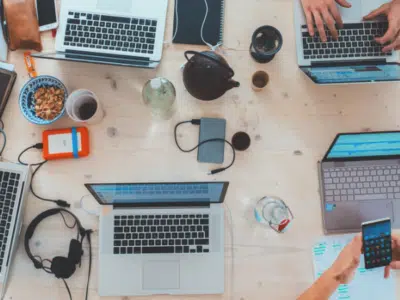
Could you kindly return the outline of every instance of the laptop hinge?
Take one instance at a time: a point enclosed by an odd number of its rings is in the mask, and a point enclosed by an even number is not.
[[[329,67],[346,66],[350,66],[367,65],[371,64],[372,65],[385,64],[387,63],[385,59],[366,59],[368,60],[364,60],[344,61],[345,60],[332,61],[326,62],[328,61],[317,61],[311,62],[311,66],[314,67]]]
[[[150,203],[138,203],[132,204],[134,203],[128,204],[113,204],[113,208],[116,209],[129,209],[133,208],[148,209],[158,209],[160,208],[167,209],[186,208],[184,209],[191,208],[210,208],[210,203],[190,203],[184,202],[186,203]]]

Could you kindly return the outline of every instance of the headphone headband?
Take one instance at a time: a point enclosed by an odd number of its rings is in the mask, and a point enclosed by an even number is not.
[[[35,218],[32,221],[29,225],[26,231],[24,239],[24,244],[26,252],[28,256],[32,261],[34,265],[37,269],[43,268],[43,264],[36,259],[33,255],[31,251],[29,246],[29,242],[33,235],[35,230],[39,223],[48,217],[52,216],[56,214],[64,212],[69,214],[75,219],[77,227],[78,233],[83,239],[86,234],[86,229],[82,227],[82,226],[79,220],[73,213],[68,210],[61,208],[55,208],[47,210],[41,213]]]

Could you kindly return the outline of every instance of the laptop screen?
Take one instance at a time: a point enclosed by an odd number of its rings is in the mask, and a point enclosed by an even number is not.
[[[301,67],[302,71],[316,83],[321,84],[355,83],[382,81],[400,81],[400,65],[396,64],[383,64],[381,65],[366,65],[332,66],[310,67]]]
[[[374,158],[379,157],[400,156],[400,132],[378,132],[376,133],[366,133],[344,134],[338,135],[328,152],[325,158],[328,159],[335,159],[340,158],[344,159],[351,158],[361,158],[370,157]]]
[[[160,203],[164,204],[173,203],[218,203],[223,202],[228,184],[227,182],[202,182],[198,183],[141,183],[107,184],[86,184],[86,186],[100,204],[153,204]]]

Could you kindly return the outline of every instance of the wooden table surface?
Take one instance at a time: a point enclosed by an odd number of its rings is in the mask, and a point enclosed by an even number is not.
[[[89,127],[91,139],[91,156],[83,159],[48,162],[38,174],[34,184],[39,195],[67,200],[72,204],[72,208],[86,228],[98,229],[98,217],[88,214],[80,208],[80,199],[88,193],[83,184],[89,182],[203,181],[216,180],[230,181],[226,202],[232,212],[234,239],[233,246],[230,234],[230,217],[226,216],[225,257],[225,295],[189,296],[117,297],[108,299],[202,299],[235,299],[246,300],[269,299],[294,299],[313,282],[311,246],[323,233],[322,228],[318,187],[317,162],[324,154],[336,133],[349,131],[394,130],[400,127],[400,107],[397,102],[400,89],[397,83],[317,87],[297,68],[293,20],[292,0],[226,0],[224,45],[222,49],[229,63],[236,73],[234,78],[241,83],[241,87],[230,91],[217,101],[205,102],[193,99],[184,88],[180,67],[185,61],[183,54],[185,50],[206,50],[206,47],[166,44],[161,65],[157,70],[149,70],[46,60],[36,60],[38,74],[52,75],[63,81],[70,92],[79,88],[86,88],[97,94],[105,108],[106,116],[100,124]],[[205,173],[214,166],[197,163],[195,152],[187,154],[179,152],[173,141],[173,126],[179,121],[201,117],[226,117],[228,140],[236,131],[246,131],[251,137],[252,143],[249,150],[238,153],[235,165],[227,171],[211,177]],[[69,299],[62,281],[34,267],[26,255],[23,245],[23,230],[12,268],[5,300],[43,299]],[[22,51],[9,54],[9,62],[15,64],[18,78],[3,118],[8,141],[4,157],[15,162],[19,153],[26,147],[41,141],[41,133],[45,128],[30,124],[20,113],[18,102],[19,90],[29,78],[24,68]],[[177,91],[177,113],[170,121],[154,121],[141,99],[141,90],[146,80],[162,75],[172,81]],[[255,202],[264,195],[280,196],[291,207],[296,219],[286,234],[278,234],[255,223],[252,212]],[[67,255],[69,241],[76,232],[66,228],[59,217],[53,217],[40,225],[30,244],[33,252],[49,259],[58,255]],[[283,33],[284,47],[270,64],[258,64],[251,59],[248,52],[251,35],[260,25],[273,25]],[[86,244],[82,267],[68,280],[74,299],[84,299],[88,266],[88,253]],[[24,214],[24,229],[38,213],[53,206],[29,195]],[[270,75],[270,83],[262,93],[252,92],[250,81],[252,74],[258,70],[264,70]],[[90,286],[90,299],[99,299],[97,292],[98,231],[93,238],[94,261]],[[183,146],[195,145],[198,128],[189,125],[185,130]],[[173,4],[170,0],[165,39],[170,41],[172,34]],[[49,128],[65,128],[76,124],[65,117]],[[52,49],[54,41],[49,33],[42,35],[45,49]],[[99,209],[91,195],[84,198],[85,207],[94,210]],[[40,153],[33,151],[25,157],[31,162],[41,160]],[[226,163],[231,159],[230,149],[226,148]]]

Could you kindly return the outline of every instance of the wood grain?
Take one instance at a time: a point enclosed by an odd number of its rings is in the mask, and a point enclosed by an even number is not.
[[[297,69],[291,0],[226,0],[224,45],[221,50],[236,73],[234,78],[241,83],[241,87],[228,92],[221,98],[212,102],[202,102],[191,97],[183,86],[180,69],[185,60],[183,54],[185,50],[206,50],[206,47],[166,44],[161,65],[157,70],[148,70],[36,59],[37,73],[52,75],[63,81],[70,92],[79,88],[86,88],[96,93],[104,105],[106,116],[101,124],[89,127],[92,151],[88,159],[53,161],[44,166],[35,180],[35,189],[41,195],[68,200],[85,227],[97,229],[99,220],[80,209],[79,199],[88,193],[82,184],[88,182],[192,181],[227,180],[231,183],[227,196],[226,203],[232,211],[234,238],[233,246],[229,233],[229,217],[226,218],[226,290],[224,295],[190,296],[114,297],[109,300],[147,299],[160,300],[184,299],[189,300],[223,300],[294,299],[313,282],[311,246],[322,234],[322,230],[317,175],[317,162],[323,155],[336,133],[349,131],[394,130],[400,127],[400,107],[397,102],[400,89],[398,84],[390,83],[356,86],[317,87]],[[206,172],[214,166],[197,163],[196,153],[184,154],[179,152],[173,141],[173,126],[179,121],[193,118],[216,117],[227,118],[227,138],[239,131],[246,131],[251,137],[252,143],[249,151],[238,153],[234,167],[214,177],[207,176]],[[35,268],[26,256],[21,235],[21,242],[14,260],[6,296],[6,300],[44,299],[69,299],[63,283],[52,276]],[[41,140],[41,133],[46,127],[34,126],[24,119],[18,108],[18,91],[29,78],[24,68],[22,51],[9,54],[9,61],[17,66],[18,78],[4,116],[8,141],[4,157],[13,162],[24,148]],[[172,81],[176,87],[178,110],[172,120],[159,122],[151,119],[150,113],[142,103],[141,90],[145,82],[156,76],[163,76]],[[264,195],[276,195],[285,200],[295,214],[295,221],[287,233],[281,235],[254,223],[251,211],[256,201]],[[31,243],[33,252],[47,258],[67,254],[69,239],[76,233],[66,229],[59,218],[53,218],[40,225]],[[251,33],[260,25],[272,25],[280,30],[284,38],[283,48],[271,63],[262,65],[255,63],[248,54]],[[84,299],[88,262],[88,250],[86,244],[83,265],[68,282],[72,290],[73,299]],[[24,222],[25,227],[37,214],[53,206],[42,202],[30,195],[25,209]],[[264,92],[256,93],[251,89],[251,75],[260,69],[269,73],[270,81]],[[97,262],[98,232],[93,241],[94,263],[90,285],[90,299],[97,299]],[[181,131],[186,146],[195,145],[197,129],[190,126]],[[169,4],[168,23],[165,39],[170,41],[172,34],[173,0]],[[48,128],[62,128],[76,125],[66,117]],[[46,49],[53,48],[54,40],[47,32],[42,38]],[[41,160],[40,154],[33,151],[25,157],[31,161]],[[85,205],[96,210],[96,204],[92,197],[85,197]],[[226,148],[226,161],[230,160],[230,149]]]

